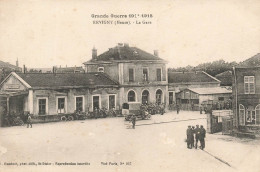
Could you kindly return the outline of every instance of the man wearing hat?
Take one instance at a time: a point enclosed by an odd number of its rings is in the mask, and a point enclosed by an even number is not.
[[[192,142],[191,144],[192,140],[192,134],[193,136],[191,127],[189,124],[187,131],[186,129],[187,141],[187,148],[190,149],[192,148]]]
[[[203,127],[203,125],[201,125],[200,128],[200,140],[199,138],[200,142],[202,151],[205,147],[205,143],[206,131]]]
[[[201,133],[199,126],[200,125],[196,125],[196,128],[194,129],[196,142],[195,145],[196,150],[197,149],[198,143],[200,136],[200,131]]]
[[[196,127],[192,126],[191,131],[192,131],[191,142],[191,146],[193,149],[194,145],[194,140],[195,128]]]
[[[132,123],[132,128],[135,129],[136,119],[136,118],[135,114],[133,114],[131,119]]]

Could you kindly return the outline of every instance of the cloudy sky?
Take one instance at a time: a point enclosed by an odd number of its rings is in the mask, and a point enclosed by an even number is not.
[[[0,0],[0,60],[6,61],[15,64],[16,59],[19,58],[20,66],[24,64],[29,67],[50,67],[54,65],[69,66],[80,65],[91,58],[91,49],[95,46],[99,54],[114,46],[120,42],[125,42],[151,53],[156,49],[159,51],[159,56],[170,62],[168,67],[176,67],[190,65],[196,65],[202,62],[207,62],[220,59],[228,61],[242,61],[260,52],[260,0],[213,0],[209,1],[199,0],[164,1],[146,0],[121,1],[117,0],[96,1],[80,0],[75,0],[71,1],[67,0],[30,0],[26,1],[12,0]],[[92,14],[98,15],[109,14],[152,14],[154,18],[146,19],[142,19],[138,18],[138,21],[148,20],[153,23],[149,25],[94,25],[93,22]]]

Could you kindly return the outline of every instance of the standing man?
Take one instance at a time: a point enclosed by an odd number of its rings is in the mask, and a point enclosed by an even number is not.
[[[189,124],[187,131],[186,129],[187,141],[187,148],[190,149],[192,148],[192,142],[191,144],[192,138],[192,130],[190,125]]]
[[[177,114],[179,114],[180,108],[179,104],[176,104]]]
[[[193,112],[194,109],[194,103],[192,101],[191,108]]]
[[[160,112],[162,116],[165,112],[165,105],[162,103],[160,106]]]
[[[196,127],[194,131],[195,131],[195,138],[196,140],[195,147],[197,150],[198,144],[198,143],[200,136],[200,130],[199,125],[196,125]]]
[[[132,128],[135,129],[136,119],[136,118],[135,114],[133,114],[131,119],[132,123]]]
[[[205,143],[206,131],[203,127],[203,125],[201,125],[200,128],[200,137],[201,149],[203,150],[205,147]]]
[[[193,149],[194,145],[194,141],[195,127],[193,125],[191,131],[192,131],[191,142],[191,146]]]
[[[29,128],[29,124],[30,125],[32,129],[32,119],[30,114],[28,114],[27,121],[27,128]]]

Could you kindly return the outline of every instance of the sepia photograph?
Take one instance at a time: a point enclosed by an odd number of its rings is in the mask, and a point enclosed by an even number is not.
[[[191,171],[202,172],[260,172],[260,0],[162,0],[102,0],[98,1],[84,0],[0,0],[0,172],[130,172],[187,172]]]

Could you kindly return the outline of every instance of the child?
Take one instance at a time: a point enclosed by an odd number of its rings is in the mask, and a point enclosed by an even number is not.
[[[32,119],[30,114],[28,114],[27,123],[27,127],[28,129],[30,124],[31,127],[32,129],[32,120],[31,122]]]

